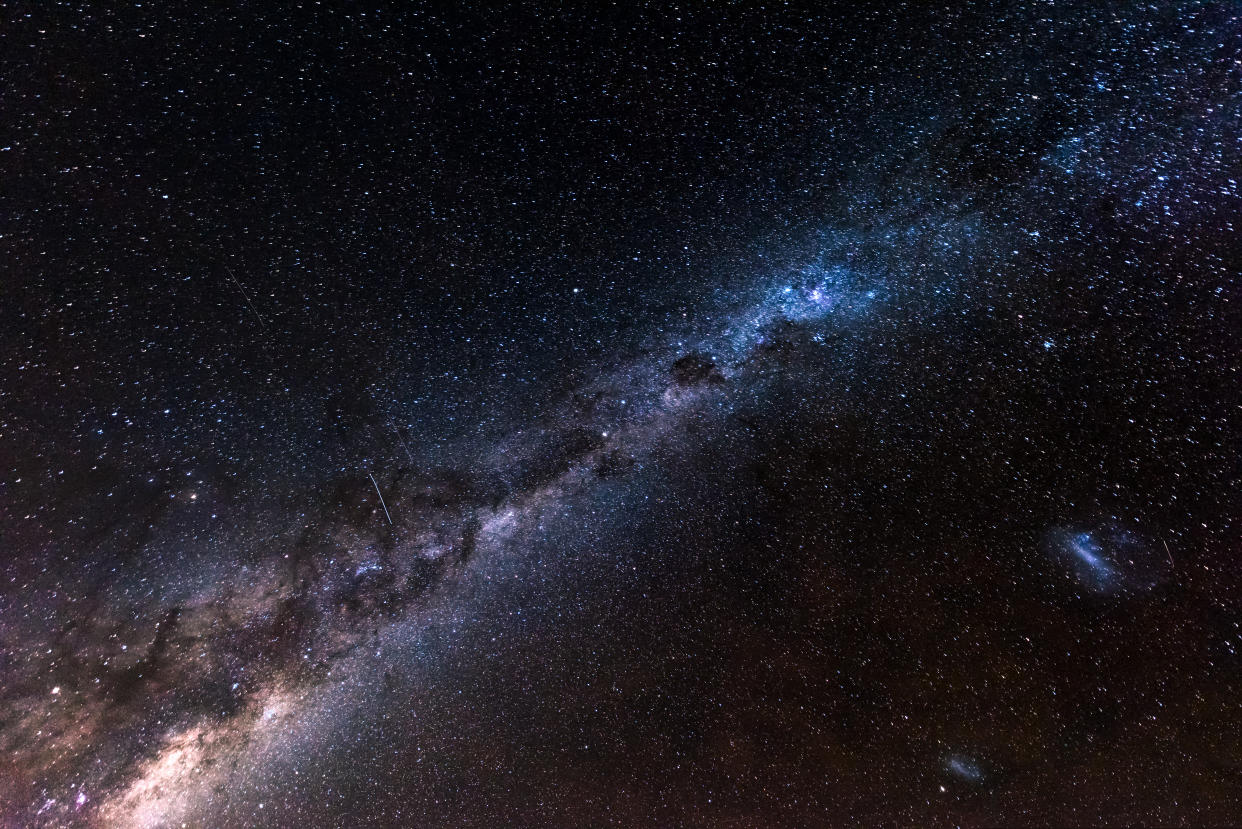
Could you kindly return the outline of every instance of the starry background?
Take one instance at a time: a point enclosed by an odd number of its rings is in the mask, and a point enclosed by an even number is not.
[[[356,826],[1198,825],[1242,822],[1242,580],[1238,575],[1242,118],[1242,11],[1224,1],[1154,3],[621,4],[586,8],[346,4],[4,3],[0,134],[0,826]]]

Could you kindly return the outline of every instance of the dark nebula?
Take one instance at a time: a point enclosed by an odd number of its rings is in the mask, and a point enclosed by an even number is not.
[[[1224,1],[1140,3],[585,4],[576,8],[398,4],[5,4],[0,166],[0,827],[1136,826],[1242,824],[1242,394],[1242,10]]]

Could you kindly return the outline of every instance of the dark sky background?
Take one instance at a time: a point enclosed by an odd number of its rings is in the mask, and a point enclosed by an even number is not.
[[[1232,2],[525,5],[69,3],[0,4],[0,826],[425,826],[1204,825],[1242,822],[1240,482],[1242,17]]]

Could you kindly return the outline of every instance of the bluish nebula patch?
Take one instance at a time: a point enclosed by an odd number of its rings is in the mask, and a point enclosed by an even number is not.
[[[964,782],[974,784],[984,782],[986,774],[981,762],[970,756],[962,754],[955,754],[950,756],[945,760],[944,767],[952,776]]]
[[[1158,550],[1136,531],[1118,526],[1116,522],[1110,521],[1092,525],[1079,525],[1056,528],[1049,532],[1046,544],[1050,556],[1060,564],[1077,585],[1090,594],[1104,596],[1150,590],[1164,578],[1171,563],[1171,558],[1162,547]]]

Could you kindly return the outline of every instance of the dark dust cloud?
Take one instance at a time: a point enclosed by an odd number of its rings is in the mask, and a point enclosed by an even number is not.
[[[1242,824],[1242,466],[1242,227],[1242,10],[1233,2],[522,5],[79,3],[4,3],[0,135],[0,825],[15,827],[1109,825]]]

